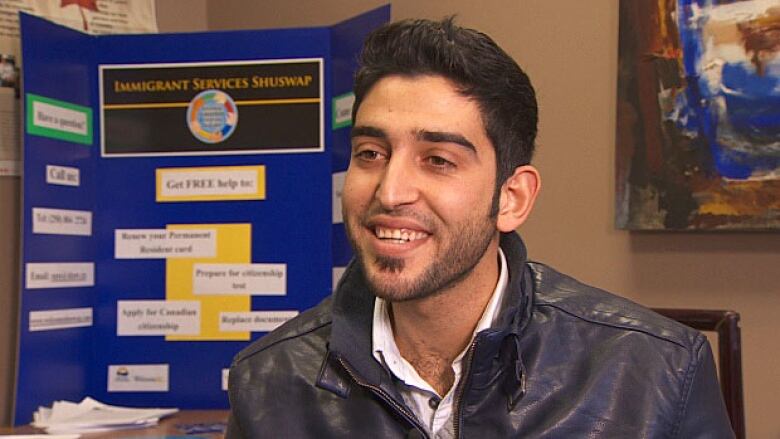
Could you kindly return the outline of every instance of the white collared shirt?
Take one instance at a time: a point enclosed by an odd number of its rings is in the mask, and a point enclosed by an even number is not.
[[[466,347],[454,360],[452,366],[455,377],[453,384],[446,395],[438,395],[431,385],[421,378],[412,365],[401,356],[395,341],[388,311],[388,302],[376,297],[373,317],[372,340],[372,349],[375,359],[386,366],[395,377],[406,385],[399,386],[399,391],[407,405],[412,409],[421,422],[435,438],[449,438],[454,437],[452,416],[454,392],[461,378],[463,357],[477,333],[492,326],[498,315],[500,306],[508,280],[508,273],[505,256],[499,247],[500,272],[496,287]]]

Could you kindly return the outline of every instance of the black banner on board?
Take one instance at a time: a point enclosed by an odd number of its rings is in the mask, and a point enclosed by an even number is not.
[[[292,152],[317,152],[323,150],[323,112],[322,59],[172,64],[100,65],[101,85],[101,147],[103,156],[186,155],[233,154]]]

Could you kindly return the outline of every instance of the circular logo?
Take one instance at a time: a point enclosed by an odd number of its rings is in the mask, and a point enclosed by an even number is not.
[[[200,141],[211,144],[219,143],[227,139],[235,130],[238,120],[238,112],[234,101],[228,94],[220,90],[207,90],[196,95],[188,105],[187,114],[187,124],[193,135]]]

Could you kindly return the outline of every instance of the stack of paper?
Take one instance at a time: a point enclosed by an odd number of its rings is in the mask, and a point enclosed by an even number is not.
[[[156,425],[161,418],[177,412],[176,408],[166,409],[150,409],[132,408],[113,406],[101,403],[91,398],[87,397],[79,403],[64,401],[55,401],[51,408],[41,407],[33,415],[33,427],[42,428],[49,434],[70,433],[87,433],[108,430],[138,428],[142,428]]]

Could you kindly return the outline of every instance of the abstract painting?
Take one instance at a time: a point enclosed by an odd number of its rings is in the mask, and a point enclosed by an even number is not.
[[[620,16],[616,146],[616,225],[623,230],[780,230],[780,2],[776,0],[620,0]]]

